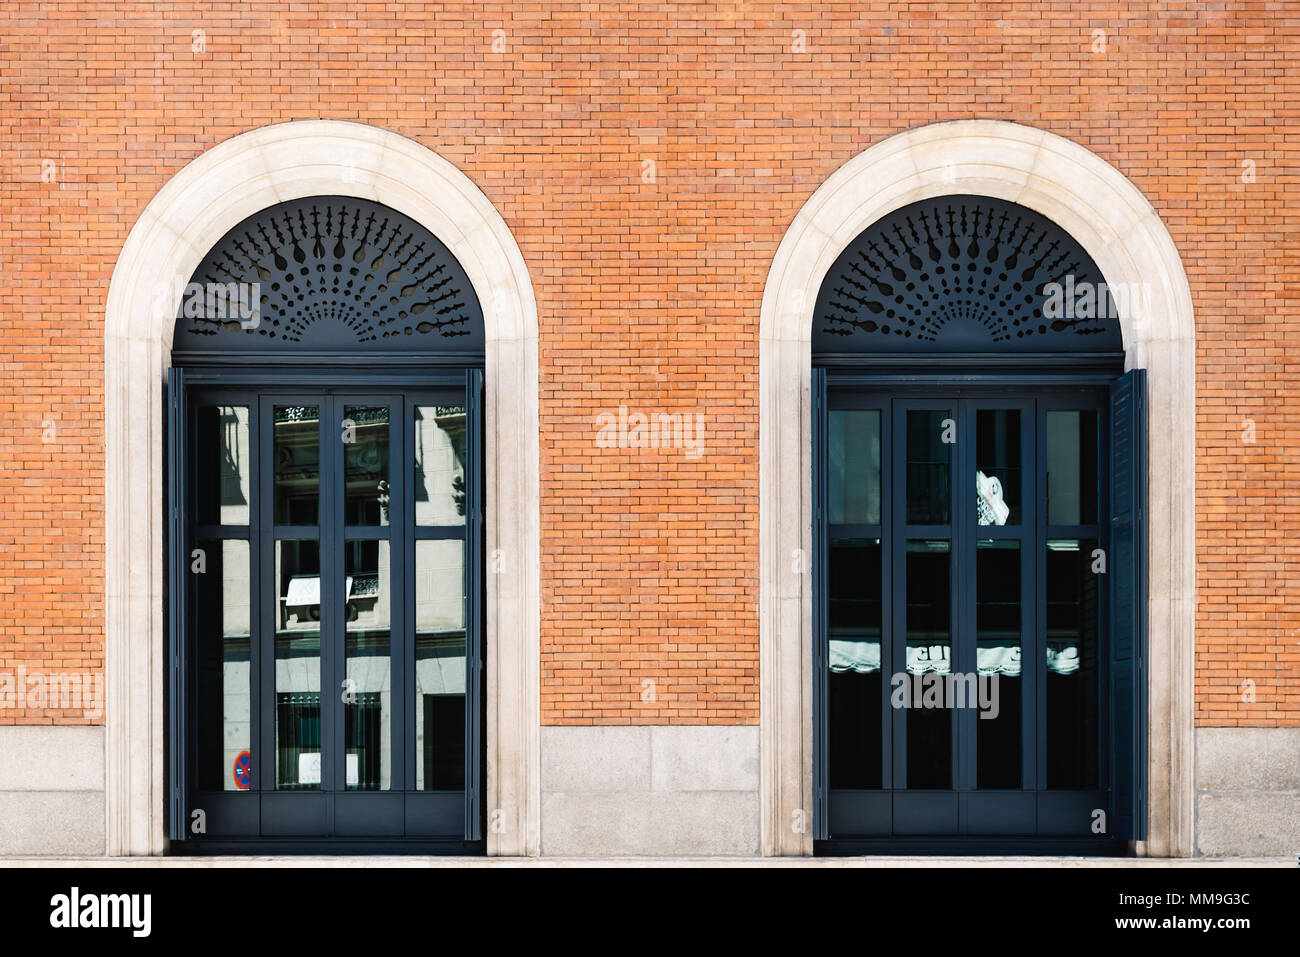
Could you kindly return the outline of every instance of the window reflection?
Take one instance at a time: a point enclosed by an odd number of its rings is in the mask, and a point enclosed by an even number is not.
[[[416,406],[414,414],[414,492],[416,525],[425,526],[448,526],[464,524],[465,508],[465,493],[466,415],[464,406]]]
[[[466,660],[464,542],[458,539],[416,541],[415,598],[415,671],[417,714],[416,733],[416,788],[422,790],[453,790],[465,787],[465,720]]]
[[[976,543],[976,655],[978,679],[988,690],[988,707],[983,702],[976,722],[977,746],[977,786],[981,788],[1020,788],[1022,775],[1021,732],[1022,640],[1020,542],[1013,540],[984,540]]]
[[[1089,525],[1097,522],[1098,461],[1097,413],[1093,410],[1049,410],[1046,414],[1046,459],[1048,502],[1048,523],[1052,525]]]
[[[1047,787],[1052,788],[1090,789],[1098,785],[1099,575],[1094,571],[1096,540],[1048,540],[1045,559],[1047,596],[1046,703]]]
[[[186,524],[244,526],[197,543],[207,554],[207,570],[191,602],[196,752],[190,760],[195,788],[230,791],[250,789],[382,791],[390,790],[459,791],[466,786],[467,752],[466,407],[425,405],[414,410],[411,436],[390,431],[408,412],[404,397],[348,405],[343,398],[273,396],[244,405],[194,404],[198,423],[186,452],[194,466],[192,509]],[[400,516],[408,524],[405,534],[376,531],[399,517],[388,497],[393,483],[410,492],[417,508]],[[270,754],[256,753],[265,778],[252,780],[253,758],[260,740],[268,741]],[[408,683],[405,690],[393,685],[394,654],[408,655],[398,671]],[[250,561],[261,569],[262,582],[252,588]],[[404,621],[398,592],[415,614]],[[252,527],[271,516],[278,529]],[[253,741],[254,724],[263,729],[266,738]],[[426,808],[446,803],[436,798],[419,805]],[[415,540],[416,534],[456,537]],[[266,491],[272,500],[258,505],[257,496]],[[322,475],[322,455],[334,474]],[[393,754],[398,739],[406,752]],[[393,456],[400,445],[405,462]]]
[[[950,543],[945,540],[908,540],[906,555],[906,669],[908,675],[950,675],[952,670]],[[910,707],[906,710],[907,732],[907,788],[948,788],[952,786],[952,710],[945,708]]]
[[[320,621],[321,581],[318,543],[314,541],[276,540],[275,545],[276,620],[274,685],[276,691],[275,742],[275,787],[281,789],[319,789],[323,780],[320,729]]]
[[[249,438],[250,419],[248,406],[208,406],[196,408],[195,472],[196,518],[200,524],[248,525],[249,519],[250,483]]]
[[[348,541],[345,546],[345,675],[349,685],[344,689],[345,751],[345,787],[350,789],[386,790],[391,787],[391,768],[390,763],[392,727],[391,688],[391,574],[388,541]]]
[[[828,725],[830,786],[836,788],[878,788],[882,786],[882,721],[881,717],[882,661],[881,543],[879,539],[837,540],[831,542],[828,586],[829,662],[829,720]]]
[[[245,540],[202,540],[197,543],[204,571],[192,574],[195,607],[196,643],[195,650],[197,733],[197,786],[204,790],[247,790],[251,785],[250,605],[249,546]]]
[[[880,459],[880,414],[878,410],[831,410],[828,416],[827,452],[829,492],[829,524],[834,524],[876,525],[880,523],[881,466]]]
[[[906,420],[907,463],[906,469],[907,519],[908,524],[947,524],[950,520],[950,485],[951,451],[956,440],[955,425],[950,410],[908,410]]]
[[[342,427],[343,441],[345,504],[345,524],[353,526],[370,525],[389,525],[389,450],[390,408],[384,406],[346,406]]]
[[[319,406],[276,406],[274,410],[274,522],[279,525],[318,525],[318,514],[320,469],[319,428]]]
[[[977,519],[978,525],[1017,525],[1021,523],[1021,507],[1022,499],[1020,410],[994,410],[980,409],[975,412]]]

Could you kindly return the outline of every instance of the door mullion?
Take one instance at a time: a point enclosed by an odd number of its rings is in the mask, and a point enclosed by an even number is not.
[[[264,421],[257,395],[248,396],[250,450],[249,459],[249,488],[253,506],[248,514],[249,530],[249,607],[251,611],[249,622],[249,748],[253,756],[253,773],[249,797],[257,802],[259,833],[260,829],[260,793],[265,780],[256,763],[263,755],[262,741],[265,732],[266,716],[261,706],[263,679],[262,668],[258,666],[264,645],[269,643],[266,630],[261,625],[261,611],[266,601],[265,578],[267,571],[263,556],[262,515],[263,501],[263,473],[267,471],[260,453],[261,435]]]
[[[1039,785],[1039,740],[1041,733],[1039,720],[1040,678],[1041,668],[1039,615],[1041,570],[1045,548],[1043,533],[1045,529],[1046,474],[1040,465],[1042,452],[1039,442],[1039,402],[1028,399],[1021,413],[1023,461],[1022,473],[1021,603],[1020,607],[1022,656],[1021,667],[1021,723],[1022,761],[1021,785],[1022,789],[1036,789]]]
[[[1042,729],[1046,727],[1047,686],[1045,670],[1046,654],[1046,555],[1047,521],[1046,422],[1047,409],[1044,401],[1038,401],[1035,417],[1035,444],[1039,460],[1045,464],[1037,469],[1036,498],[1044,504],[1039,513],[1034,535],[1034,620],[1033,644],[1036,656],[1035,669],[1043,669],[1042,681],[1037,683],[1035,698],[1035,739],[1034,743],[1035,775],[1029,784],[1039,790],[1046,789],[1046,736]]]
[[[892,550],[898,535],[895,530],[901,528],[894,520],[895,491],[900,485],[893,479],[893,470],[898,458],[894,447],[893,402],[887,399],[879,409],[881,428],[880,446],[882,455],[880,508],[881,534],[880,554],[882,570],[881,591],[881,664],[880,668],[881,690],[881,741],[882,789],[887,792],[895,787],[893,733],[894,716],[890,701],[890,678],[897,670],[893,646],[894,623],[900,616],[896,614],[893,593],[894,582],[901,577]]]
[[[973,475],[976,443],[975,406],[971,400],[959,400],[954,406],[958,435],[953,462],[952,494],[953,542],[952,548],[954,592],[952,604],[953,626],[953,652],[950,670],[955,680],[958,675],[974,673],[976,669],[975,636],[975,617],[976,537],[971,529],[974,520],[972,495],[967,494],[970,483],[968,477]],[[955,735],[953,784],[958,791],[974,790],[977,784],[975,728],[972,723],[975,713],[970,708],[952,708]],[[960,829],[965,832],[965,821],[960,819]]]
[[[319,490],[322,592],[321,615],[321,708],[322,790],[331,796],[326,799],[326,821],[330,833],[334,831],[334,806],[333,793],[342,790],[344,765],[343,751],[345,710],[341,698],[343,639],[342,626],[344,595],[343,551],[339,537],[343,522],[341,488],[343,477],[342,435],[338,400],[333,395],[322,395],[320,399],[321,419],[320,447],[322,451]]]
[[[414,498],[415,408],[418,403],[408,395],[402,402],[401,430],[404,438],[409,437],[410,445],[404,455],[400,469],[405,483],[400,490],[404,511],[400,546],[404,560],[402,571],[402,592],[401,610],[403,625],[399,638],[404,658],[409,664],[405,671],[401,687],[394,686],[401,696],[400,713],[409,741],[402,756],[405,786],[410,791],[420,790],[421,782],[417,781],[415,748],[417,739],[416,724],[420,717],[415,697],[416,661],[415,638],[416,623],[414,606],[415,596],[415,539],[411,530],[415,525]]]
[[[260,395],[257,404],[259,415],[259,430],[256,434],[259,452],[257,457],[262,465],[258,482],[257,509],[260,521],[255,544],[261,558],[261,600],[258,607],[258,616],[261,625],[257,652],[258,674],[257,709],[262,717],[258,748],[254,756],[254,786],[263,794],[275,790],[278,757],[275,738],[276,720],[276,684],[275,655],[278,590],[277,570],[274,553],[274,399]],[[261,808],[259,808],[259,834],[261,830]]]
[[[482,479],[480,470],[482,441],[481,414],[483,406],[482,375],[477,369],[467,372],[465,407],[468,452],[465,471],[466,500],[464,562],[464,599],[469,606],[465,609],[466,661],[465,727],[466,749],[464,782],[465,792],[465,840],[477,840],[483,835],[480,807],[480,742],[482,714],[480,695],[481,683],[483,606],[479,600],[484,570],[482,562]]]
[[[388,401],[389,445],[388,468],[389,495],[388,536],[389,570],[388,574],[389,602],[389,704],[390,746],[388,758],[390,773],[390,790],[397,793],[409,786],[406,768],[407,737],[413,725],[408,722],[408,702],[403,690],[407,684],[406,671],[414,667],[412,658],[408,657],[405,636],[408,630],[405,617],[407,572],[405,547],[407,522],[406,501],[407,470],[406,463],[405,403],[401,397],[394,397]]]
[[[889,638],[892,653],[890,667],[907,676],[906,634],[907,620],[906,595],[907,580],[906,447],[906,404],[900,400],[893,400],[891,420],[893,426],[891,463],[894,491],[892,527],[897,530],[891,543],[892,566],[896,570],[891,583],[892,630]],[[890,672],[883,676],[882,696],[890,735],[892,766],[891,787],[896,791],[907,787],[907,727],[906,712],[900,713],[892,707],[890,680],[894,672]]]

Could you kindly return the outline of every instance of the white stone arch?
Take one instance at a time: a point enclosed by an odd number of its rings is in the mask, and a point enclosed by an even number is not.
[[[165,538],[162,397],[179,294],[210,246],[246,217],[277,203],[314,195],[346,195],[386,204],[425,226],[445,244],[465,269],[482,303],[486,336],[485,403],[485,547],[499,573],[486,575],[488,854],[536,855],[539,847],[539,470],[536,302],[524,260],[502,216],[465,174],[422,144],[383,129],[342,121],[308,120],[263,127],[238,135],[206,151],[171,178],[147,206],[126,240],[113,274],[107,300],[105,339],[106,756],[106,830],[109,855],[147,855],[164,853],[165,762],[164,689],[165,648],[163,543]]]
[[[761,309],[760,354],[760,600],[762,776],[761,803],[763,852],[768,855],[804,855],[812,853],[812,580],[795,556],[811,554],[810,334],[817,292],[833,261],[860,232],[885,215],[912,202],[947,194],[976,194],[1016,202],[1044,214],[1071,234],[1096,261],[1108,283],[1149,290],[1148,308],[1122,321],[1127,367],[1148,369],[1149,568],[1148,839],[1141,851],[1162,857],[1192,854],[1195,583],[1194,495],[1195,417],[1195,334],[1190,291],[1174,242],[1153,207],[1123,175],[1085,147],[1051,133],[1000,120],[967,120],[932,124],[892,136],[851,159],[828,178],[799,211],[780,244],[767,279]]]

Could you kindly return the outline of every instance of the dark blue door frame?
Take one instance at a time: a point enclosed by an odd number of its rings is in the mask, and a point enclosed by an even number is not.
[[[1096,787],[1084,790],[1048,789],[1045,693],[1041,685],[1046,649],[1046,549],[1048,540],[1094,541],[1104,556],[1109,551],[1106,451],[1109,447],[1106,385],[1115,377],[1113,372],[988,375],[880,375],[851,370],[814,368],[814,727],[815,836],[822,851],[968,846],[1037,849],[1079,848],[1102,854],[1134,836],[1116,804],[1107,771],[1111,737],[1108,681],[1097,681]],[[906,549],[909,538],[950,541],[952,671],[976,673],[976,542],[1016,540],[1019,544],[1021,645],[1020,788],[978,788],[977,715],[972,709],[951,711],[951,789],[908,790],[906,714],[890,706],[885,680],[906,657]],[[888,559],[881,562],[882,630],[880,726],[884,741],[879,787],[834,790],[830,785],[829,670],[828,569],[832,541],[880,539]],[[878,526],[833,526],[827,522],[827,416],[835,409],[877,409],[881,415],[881,512]],[[1099,451],[1097,516],[1091,525],[1049,526],[1046,513],[1045,436],[1048,410],[1090,410],[1097,414]],[[976,526],[968,479],[975,472],[974,424],[980,409],[1020,410],[1021,515],[1019,525]],[[949,521],[937,526],[906,524],[906,410],[951,410],[956,428]],[[1099,587],[1098,653],[1103,663],[1109,657],[1108,603],[1112,580]],[[1096,831],[1097,810],[1104,811],[1105,831]]]
[[[169,644],[169,837],[181,852],[235,852],[251,849],[309,850],[324,843],[339,850],[481,851],[483,749],[482,650],[482,370],[400,368],[382,375],[322,367],[236,370],[215,366],[170,370],[168,406]],[[345,595],[344,545],[349,542],[387,541],[392,569],[390,600],[390,787],[383,791],[348,789],[343,699],[329,690],[342,687],[345,650],[341,602],[321,601],[319,722],[322,759],[320,791],[278,791],[263,784],[275,781],[275,666],[276,600],[274,549],[277,539],[316,541],[320,552],[320,595]],[[210,539],[248,542],[251,625],[249,682],[253,783],[248,791],[200,790],[196,768],[195,605],[187,562],[196,542]],[[459,791],[420,790],[409,731],[420,718],[414,702],[414,578],[416,541],[456,537],[465,541],[465,784]],[[201,404],[247,406],[250,419],[250,485],[256,496],[246,526],[199,525],[193,514],[195,414]],[[416,405],[464,406],[466,413],[464,524],[450,527],[415,526],[411,482],[413,418]],[[342,447],[335,433],[347,406],[382,406],[388,408],[389,524],[345,525]],[[272,481],[274,407],[295,404],[319,407],[319,509],[317,525],[276,525]],[[194,810],[203,810],[204,831],[194,831]]]

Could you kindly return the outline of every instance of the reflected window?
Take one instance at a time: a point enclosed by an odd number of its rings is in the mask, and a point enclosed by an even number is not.
[[[202,561],[202,572],[192,574],[197,639],[195,649],[197,733],[197,782],[199,789],[232,791],[251,789],[251,774],[250,609],[249,542],[242,540],[201,540],[196,544],[200,556],[191,562]]]
[[[882,787],[882,662],[881,539],[833,540],[830,546],[828,626],[829,630],[829,771],[831,787],[857,789]]]
[[[415,597],[416,699],[421,710],[416,732],[416,784],[420,790],[449,790],[463,788],[465,771],[465,698],[466,686],[465,563],[463,539],[436,539],[416,541]]]
[[[316,789],[321,787],[322,773],[319,730],[320,714],[319,702],[321,662],[320,622],[321,589],[319,547],[316,541],[278,540],[274,543],[277,593],[274,678],[277,700],[275,735],[276,761],[276,789]]]
[[[950,543],[945,540],[908,540],[906,548],[906,671],[912,687],[917,686],[911,675],[951,675],[952,666]],[[906,711],[907,745],[907,784],[908,789],[952,787],[952,710],[945,708],[909,707]]]
[[[1095,571],[1097,540],[1056,539],[1047,541],[1046,560],[1046,726],[1047,784],[1049,788],[1086,789],[1098,786],[1099,698],[1099,653],[1100,577]]]
[[[319,692],[299,692],[295,693],[276,693],[277,787],[282,790],[316,789],[320,787],[322,771],[321,759],[320,704]]]
[[[1046,414],[1046,458],[1048,505],[1048,523],[1052,525],[1090,525],[1097,523],[1098,475],[1098,437],[1097,414],[1094,410],[1049,410]]]
[[[319,520],[320,451],[319,436],[319,406],[275,406],[274,413],[274,519],[277,525],[317,525]]]
[[[975,722],[977,738],[977,787],[982,788],[1020,788],[1022,775],[1021,732],[1022,721],[1021,704],[1022,670],[1021,550],[1019,540],[983,540],[976,543],[976,639],[977,691],[981,696],[979,716]]]
[[[831,410],[828,415],[827,449],[829,513],[829,524],[880,525],[881,503],[881,419],[879,410]]]
[[[956,426],[950,410],[908,410],[906,417],[906,446],[907,450],[906,479],[907,486],[906,521],[914,525],[944,525],[951,521],[951,456],[956,437]]]
[[[241,526],[249,523],[250,482],[249,433],[250,420],[248,406],[204,405],[196,408],[195,469],[195,517],[200,524]]]
[[[977,517],[978,525],[1019,525],[1021,521],[1022,485],[1020,411],[1016,410],[1000,410],[978,409],[975,416]]]
[[[416,524],[422,526],[448,526],[465,524],[465,493],[466,415],[464,406],[426,406],[416,406],[414,413],[414,495]]]
[[[346,406],[342,425],[345,499],[345,524],[351,526],[387,526],[390,520],[389,485],[390,408],[386,406]]]
[[[345,714],[345,787],[350,789],[386,790],[391,787],[392,714],[391,659],[391,622],[392,592],[389,542],[385,540],[350,540],[344,545],[345,573],[344,593],[345,649],[345,676],[348,683],[343,701]]]

